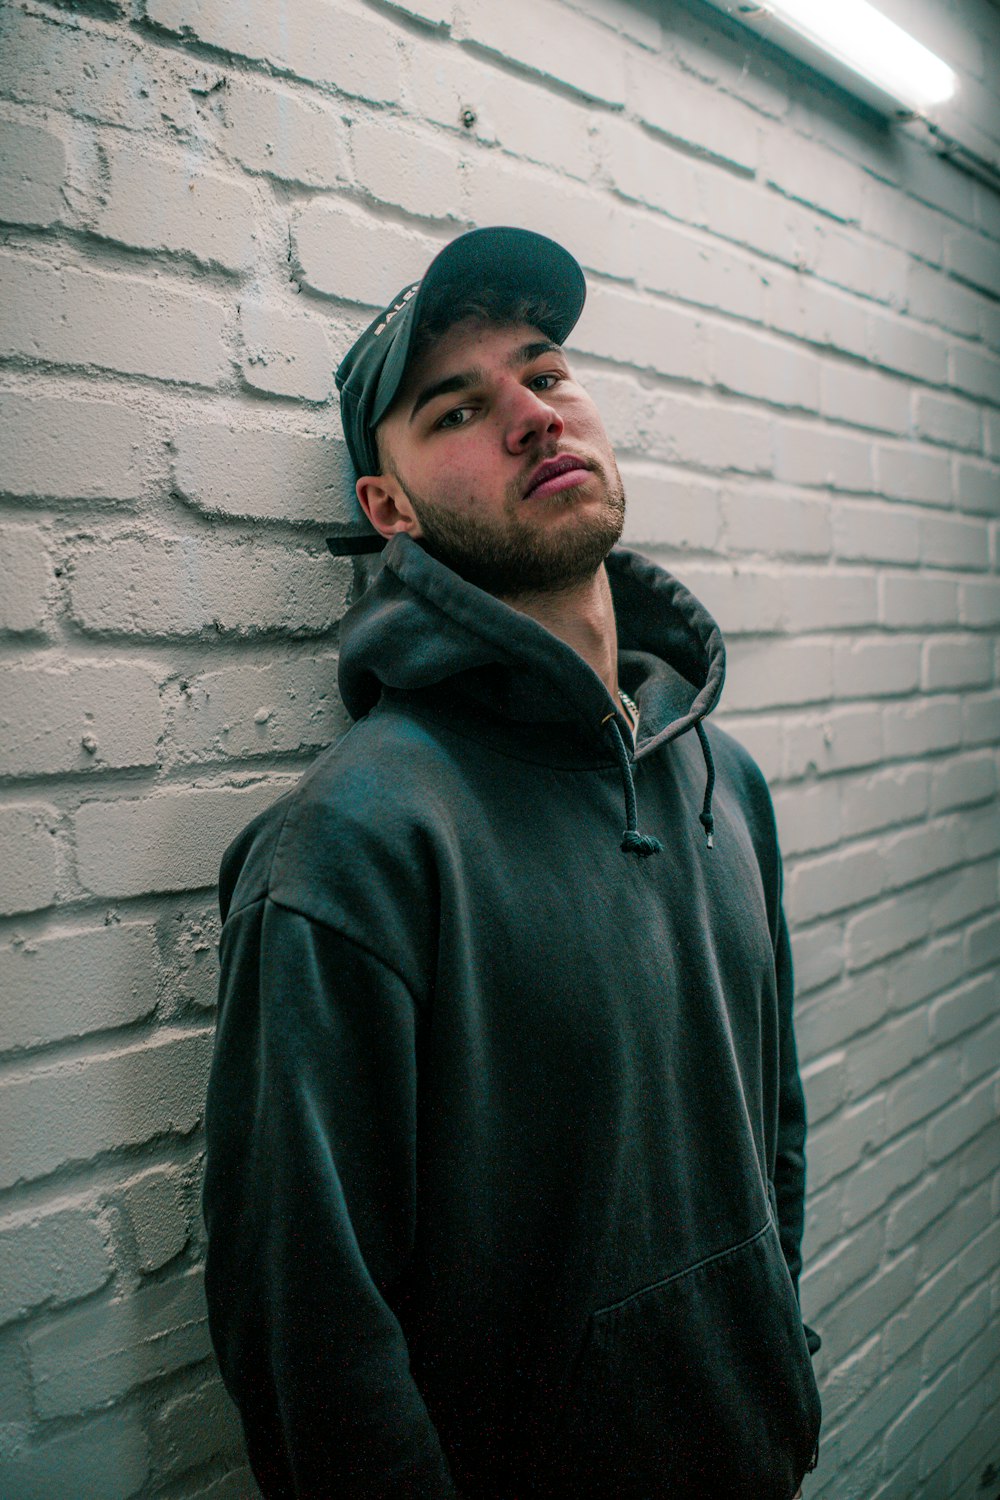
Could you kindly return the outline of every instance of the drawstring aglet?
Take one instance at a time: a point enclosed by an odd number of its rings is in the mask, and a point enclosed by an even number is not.
[[[707,847],[710,849],[714,848],[714,818],[711,812],[702,812],[699,816],[699,820],[702,824],[705,830]]]

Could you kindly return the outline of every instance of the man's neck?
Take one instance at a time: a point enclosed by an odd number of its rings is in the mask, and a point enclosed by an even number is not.
[[[503,602],[532,618],[576,651],[601,678],[613,700],[617,703],[618,682],[617,669],[617,630],[610,585],[606,569],[602,563],[592,579],[564,590],[504,598]]]

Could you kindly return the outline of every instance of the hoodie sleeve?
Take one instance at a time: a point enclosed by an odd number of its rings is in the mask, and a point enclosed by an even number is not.
[[[797,1295],[802,1264],[801,1247],[804,1226],[806,1109],[798,1062],[793,1019],[794,982],[790,940],[783,910],[779,909],[776,967],[780,1025],[779,1048],[779,1088],[777,1142],[774,1181],[779,1236],[786,1263]],[[817,1333],[804,1324],[809,1353],[816,1354],[821,1342]]]
[[[264,897],[232,915],[224,927],[218,1032],[206,1113],[207,1157],[204,1203],[208,1237],[206,1284],[211,1332],[225,1382],[240,1411],[251,1463],[264,1496],[390,1500],[450,1500],[456,1493],[440,1443],[410,1368],[408,1347],[392,1304],[405,1285],[415,1223],[416,1010],[408,988],[380,959],[335,932]]]

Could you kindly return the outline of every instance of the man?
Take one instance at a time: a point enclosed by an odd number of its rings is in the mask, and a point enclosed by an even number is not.
[[[722,689],[725,656],[716,624],[676,579],[620,548],[625,495],[597,408],[573,376],[561,347],[583,307],[584,276],[565,249],[526,231],[490,228],[459,237],[361,336],[338,370],[342,414],[367,532],[333,539],[334,551],[384,550],[381,568],[341,625],[340,688],[355,724],[290,793],[247,829],[224,858],[221,1010],[207,1115],[207,1285],[213,1338],[264,1495],[423,1500],[553,1497],[791,1500],[815,1454],[820,1408],[796,1295],[803,1210],[805,1121],[792,1026],[791,972],[772,807],[759,771],[731,738],[702,724]]]

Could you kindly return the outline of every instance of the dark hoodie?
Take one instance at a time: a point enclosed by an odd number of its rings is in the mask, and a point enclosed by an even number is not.
[[[224,857],[221,1008],[207,1111],[207,1288],[213,1337],[226,1383],[241,1411],[252,1464],[265,1496],[437,1500],[453,1496],[790,1500],[815,1451],[820,1406],[796,1296],[803,1214],[805,1120],[792,1025],[791,969],[772,806],[759,770],[732,738],[700,726],[722,689],[725,652],[715,622],[672,576],[621,548],[607,559],[619,632],[621,684],[642,709],[637,750],[598,675],[553,634],[459,578],[403,534],[386,548],[383,571],[343,621],[339,685],[355,723],[292,790],[244,832]]]

